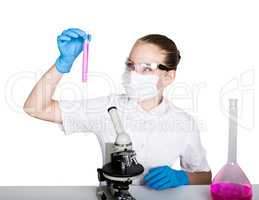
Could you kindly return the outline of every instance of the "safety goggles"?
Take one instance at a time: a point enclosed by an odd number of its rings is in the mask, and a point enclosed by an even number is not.
[[[156,63],[135,63],[131,61],[127,60],[125,63],[127,70],[132,71],[134,71],[142,73],[150,73],[154,72],[158,69],[168,71],[172,69],[170,69],[166,66],[162,64]]]

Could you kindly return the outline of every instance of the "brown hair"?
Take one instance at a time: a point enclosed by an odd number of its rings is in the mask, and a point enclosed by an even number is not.
[[[176,44],[169,38],[163,35],[157,34],[149,34],[138,39],[137,42],[143,42],[152,44],[156,45],[164,51],[166,55],[165,56],[164,64],[167,69],[164,70],[176,70],[180,60],[181,59],[180,52],[177,48]]]

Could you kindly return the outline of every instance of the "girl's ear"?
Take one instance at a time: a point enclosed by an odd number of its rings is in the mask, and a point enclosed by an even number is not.
[[[173,82],[175,80],[176,72],[175,70],[170,70],[169,72],[168,70],[168,74],[172,79]]]
[[[164,78],[165,87],[166,86],[170,85],[175,79],[176,73],[176,71],[175,70],[172,70],[168,71]]]

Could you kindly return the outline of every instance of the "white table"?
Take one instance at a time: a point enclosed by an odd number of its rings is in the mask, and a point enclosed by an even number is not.
[[[0,186],[0,200],[96,200],[96,186]],[[210,200],[210,193],[208,185],[190,185],[188,186],[183,186],[173,189],[158,191],[152,190],[147,188],[143,186],[130,186],[130,191],[133,196],[138,200],[170,200],[174,199],[179,200]],[[253,185],[253,200],[259,200],[259,185]]]

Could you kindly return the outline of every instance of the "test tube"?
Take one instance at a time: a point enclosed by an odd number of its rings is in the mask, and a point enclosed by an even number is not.
[[[88,66],[89,50],[89,41],[87,38],[84,42],[83,47],[83,58],[82,73],[82,82],[86,82],[88,78]]]

